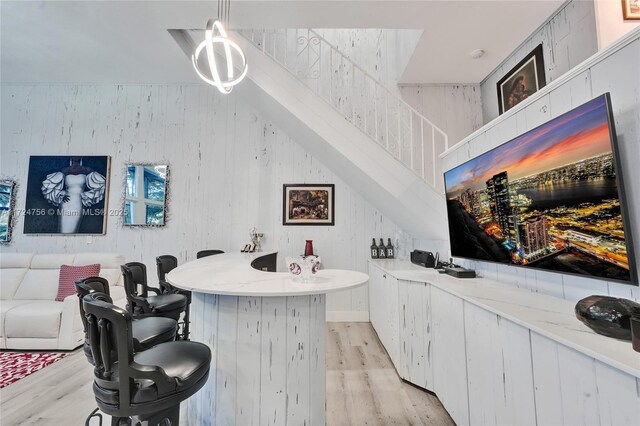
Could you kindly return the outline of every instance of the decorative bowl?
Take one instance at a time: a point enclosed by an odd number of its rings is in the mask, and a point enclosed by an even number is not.
[[[577,302],[575,306],[575,314],[578,319],[594,331],[599,334],[618,339],[632,341],[631,318],[636,315],[636,312],[640,313],[640,304],[631,300],[603,295],[591,295]]]
[[[299,278],[303,281],[307,281],[310,277],[316,273],[321,264],[321,260],[319,256],[294,256],[285,258],[287,266],[289,272],[293,275],[295,279]]]

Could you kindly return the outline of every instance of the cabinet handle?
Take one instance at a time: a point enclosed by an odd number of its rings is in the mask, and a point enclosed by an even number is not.
[[[383,274],[383,278],[387,279],[385,278],[387,278],[386,274]]]

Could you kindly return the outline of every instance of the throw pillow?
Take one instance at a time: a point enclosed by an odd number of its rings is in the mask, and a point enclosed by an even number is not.
[[[99,275],[100,271],[100,264],[89,264],[91,265],[78,266],[62,265],[60,269],[58,292],[55,301],[63,301],[68,295],[76,294],[75,283],[78,280]]]

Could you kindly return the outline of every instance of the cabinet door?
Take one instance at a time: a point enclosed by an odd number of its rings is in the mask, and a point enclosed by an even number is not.
[[[466,349],[464,327],[463,300],[458,297],[431,286],[430,291],[431,299],[433,375],[434,379],[433,389],[436,394],[455,422],[460,425],[469,425],[469,407],[467,394]]]
[[[400,366],[396,366],[401,377],[410,382],[425,389],[433,390],[433,375],[431,361],[431,343],[430,286],[423,282],[417,282],[398,280],[399,296]]]
[[[383,273],[381,269],[372,264],[369,264],[369,310],[370,322],[380,337],[381,329],[381,318],[382,308],[381,303],[383,299],[382,297]]]
[[[389,275],[381,269],[370,263],[369,268],[370,281],[369,282],[369,310],[370,320],[381,342],[389,354],[394,365],[398,365],[399,359],[399,319],[398,296],[398,288],[397,279]]]
[[[534,392],[534,381],[532,368],[531,341],[529,329],[502,318],[498,315],[464,301],[464,314],[466,345],[466,364],[468,387],[470,424],[527,425],[536,424],[536,408]],[[599,424],[596,406],[597,387],[588,392],[586,385],[573,389],[585,389],[575,394],[590,394],[594,396],[586,405],[579,408],[580,416],[568,421],[568,416],[563,417],[565,424]],[[585,356],[585,364],[575,370],[576,377],[580,377],[579,371],[593,371],[593,360],[587,361]],[[567,401],[569,396],[552,395],[562,401]],[[563,387],[568,383],[562,379]],[[555,360],[558,354],[554,351]],[[592,375],[584,374],[587,378]]]
[[[382,320],[384,332],[384,337],[382,342],[397,370],[400,362],[399,323],[398,279],[384,273],[382,287],[384,300],[381,320]]]

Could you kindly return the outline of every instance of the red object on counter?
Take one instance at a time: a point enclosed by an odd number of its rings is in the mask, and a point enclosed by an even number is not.
[[[313,250],[313,245],[312,240],[306,240],[306,242],[304,254],[305,258],[307,256],[312,256],[314,255]]]

